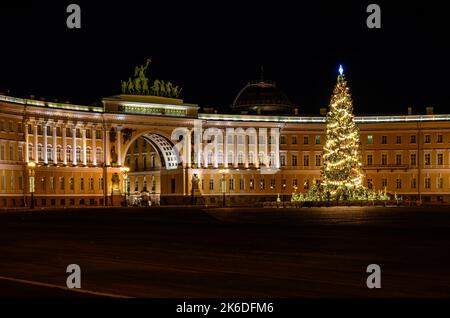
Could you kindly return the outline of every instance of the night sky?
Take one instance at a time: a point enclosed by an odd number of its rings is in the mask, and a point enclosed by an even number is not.
[[[412,106],[415,113],[424,113],[426,106],[434,106],[436,113],[450,113],[450,93],[448,77],[450,73],[449,22],[444,5],[427,1],[422,4],[372,1],[381,6],[382,29],[368,29],[366,25],[366,8],[370,1],[350,2],[316,2],[306,5],[298,1],[170,1],[141,1],[98,2],[94,5],[89,1],[59,1],[49,5],[38,2],[0,6],[1,46],[0,91],[21,97],[33,94],[37,97],[88,104],[101,101],[101,97],[120,94],[120,80],[131,76],[135,65],[143,64],[148,56],[153,60],[147,75],[150,79],[161,78],[183,86],[182,98],[187,102],[216,108],[226,113],[239,90],[250,80],[259,78],[262,65],[265,71],[265,78],[274,80],[300,110],[301,114],[319,114],[319,108],[328,106],[339,63],[344,65],[354,99],[355,113],[360,114],[405,114],[408,106]],[[72,2],[80,4],[82,13],[82,28],[69,30],[66,26],[66,6]]]

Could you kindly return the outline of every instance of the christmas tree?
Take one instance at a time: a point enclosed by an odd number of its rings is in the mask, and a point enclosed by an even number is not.
[[[351,95],[344,75],[342,66],[340,66],[336,85],[331,98],[329,109],[327,116],[326,137],[326,143],[323,156],[322,181],[323,190],[330,196],[337,199],[353,199],[357,193],[364,192],[363,181],[364,176],[362,171],[360,157],[360,135],[359,130],[355,123],[353,113],[353,105]]]
[[[390,196],[386,193],[386,189],[377,192],[370,190],[363,186],[364,175],[360,158],[360,135],[359,130],[354,121],[352,98],[344,75],[342,66],[340,66],[336,85],[331,98],[329,110],[327,117],[326,135],[327,139],[324,148],[322,174],[322,178],[321,182],[315,184],[305,193],[299,193],[295,187],[291,199],[292,202],[301,202],[341,200],[352,201],[388,201]]]

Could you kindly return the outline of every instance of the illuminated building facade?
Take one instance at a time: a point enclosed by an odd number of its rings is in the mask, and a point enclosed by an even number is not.
[[[323,109],[320,116],[300,116],[298,111],[276,87],[274,83],[262,80],[249,83],[238,95],[229,114],[219,114],[211,109],[200,111],[198,105],[188,104],[177,98],[123,94],[103,99],[103,107],[83,106],[0,95],[0,207],[31,207],[31,191],[36,207],[120,206],[127,199],[130,204],[191,204],[228,205],[250,205],[263,201],[275,201],[278,195],[288,201],[295,186],[305,192],[320,176],[326,119]],[[361,132],[362,159],[366,186],[375,190],[384,189],[407,200],[439,204],[450,203],[450,115],[435,115],[429,107],[426,115],[384,116],[357,116],[356,120]],[[124,165],[130,169],[124,174]]]

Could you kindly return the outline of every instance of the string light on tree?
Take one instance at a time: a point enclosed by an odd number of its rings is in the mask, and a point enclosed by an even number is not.
[[[327,115],[326,138],[326,143],[324,147],[322,174],[322,178],[321,182],[315,185],[305,194],[293,193],[292,201],[357,200],[387,200],[389,196],[381,192],[377,193],[367,189],[363,185],[364,175],[362,169],[360,150],[360,132],[354,120],[352,99],[349,88],[346,81],[343,66],[339,64],[337,82],[334,88],[329,107],[329,111]]]

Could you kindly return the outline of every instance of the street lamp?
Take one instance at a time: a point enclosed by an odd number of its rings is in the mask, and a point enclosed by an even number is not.
[[[122,166],[120,169],[121,173],[122,171],[123,177],[124,187],[123,187],[125,195],[125,207],[129,206],[128,205],[128,173],[130,170],[130,168],[125,166]]]
[[[27,165],[29,169],[29,191],[31,195],[31,199],[30,206],[31,209],[34,209],[35,204],[34,200],[35,184],[35,170],[36,164],[34,161],[30,161]]]
[[[230,173],[229,172],[229,169],[220,169],[219,172],[220,173],[222,174],[222,191],[223,195],[222,206],[225,207],[226,205],[225,197],[226,193],[226,178],[225,180],[226,174]]]

